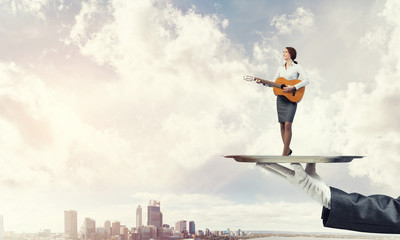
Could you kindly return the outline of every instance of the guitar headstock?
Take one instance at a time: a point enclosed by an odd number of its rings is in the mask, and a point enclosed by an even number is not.
[[[250,75],[244,75],[243,78],[245,81],[255,81],[255,77],[254,77]]]

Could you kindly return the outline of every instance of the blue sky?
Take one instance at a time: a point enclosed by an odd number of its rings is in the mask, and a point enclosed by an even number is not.
[[[242,81],[242,76],[249,73],[269,80],[282,62],[282,51],[287,46],[294,46],[298,52],[297,59],[309,76],[311,82],[296,114],[292,147],[295,155],[364,155],[368,157],[349,164],[321,164],[318,171],[329,185],[366,194],[382,193],[397,196],[396,181],[400,140],[399,114],[395,110],[398,99],[400,69],[398,47],[400,40],[398,14],[400,6],[396,1],[98,1],[55,2],[48,0],[35,1],[0,1],[0,48],[0,132],[1,155],[0,185],[3,190],[0,204],[6,230],[33,232],[48,228],[55,232],[63,232],[63,211],[69,209],[77,210],[79,223],[87,216],[95,219],[98,227],[106,220],[119,221],[129,227],[135,225],[135,209],[139,204],[145,207],[150,199],[160,200],[165,222],[171,225],[182,219],[194,220],[198,228],[216,230],[230,228],[287,231],[332,231],[323,228],[319,218],[321,209],[319,205],[286,182],[250,164],[241,164],[220,157],[227,154],[280,154],[282,146],[276,114],[275,97],[270,89]]]

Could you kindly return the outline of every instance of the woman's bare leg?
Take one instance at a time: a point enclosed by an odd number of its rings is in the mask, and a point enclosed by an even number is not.
[[[284,122],[280,122],[280,129],[282,141],[284,144],[285,129],[285,123]]]
[[[292,135],[292,123],[290,122],[286,122],[284,123],[283,132],[283,140],[284,146],[282,155],[285,156],[289,155],[290,151],[290,146]],[[282,124],[281,126],[281,134],[282,132]]]

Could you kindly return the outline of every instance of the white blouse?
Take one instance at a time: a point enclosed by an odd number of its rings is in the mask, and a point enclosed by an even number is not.
[[[307,85],[309,82],[309,80],[302,67],[298,64],[296,64],[292,62],[292,63],[286,70],[285,65],[286,63],[282,66],[279,67],[272,81],[276,81],[277,78],[282,77],[288,80],[291,80],[298,79],[303,81],[299,83],[294,86],[296,90]]]

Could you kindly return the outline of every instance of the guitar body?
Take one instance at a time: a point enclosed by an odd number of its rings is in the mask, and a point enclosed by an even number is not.
[[[284,90],[277,87],[273,87],[273,91],[275,94],[276,95],[282,95],[286,97],[288,99],[293,102],[300,102],[303,97],[305,91],[305,87],[303,87],[293,92],[288,93],[283,91]],[[287,86],[289,85],[293,86],[301,82],[302,81],[298,79],[292,80],[288,80],[282,77],[276,79],[275,83],[278,83],[279,85],[284,84]]]

